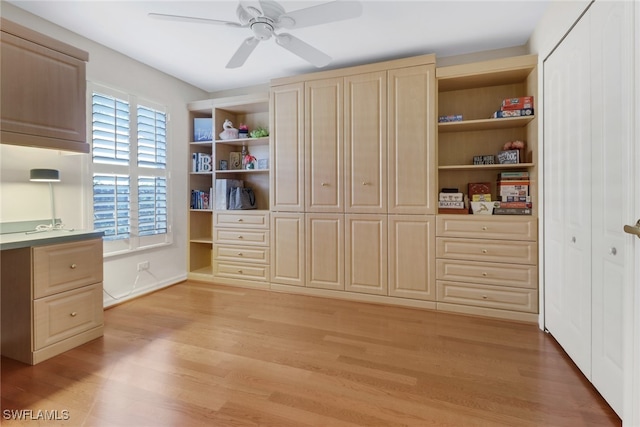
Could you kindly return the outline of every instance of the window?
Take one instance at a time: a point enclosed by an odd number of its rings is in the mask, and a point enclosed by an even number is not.
[[[119,252],[170,242],[170,227],[168,203],[167,142],[167,117],[166,108],[141,100],[134,96],[91,84],[92,150],[93,194],[93,229],[104,232],[106,252]]]

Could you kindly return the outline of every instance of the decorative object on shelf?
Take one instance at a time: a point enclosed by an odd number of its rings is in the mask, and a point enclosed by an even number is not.
[[[241,155],[242,169],[246,169],[246,158],[248,154],[248,151],[244,143],[243,142],[241,153]]]
[[[468,199],[466,201],[463,193],[459,192],[457,188],[442,188],[439,194],[438,211],[440,213],[468,213]]]
[[[230,169],[233,170],[237,170],[242,169],[242,159],[241,152],[230,152],[230,157],[229,161]]]
[[[492,155],[483,155],[479,156],[474,156],[473,159],[473,164],[476,165],[495,164],[495,157]]]
[[[504,144],[502,148],[503,151],[514,150],[519,150],[519,162],[527,162],[527,158],[526,141],[517,140],[515,141],[510,141]]]
[[[238,132],[238,138],[241,139],[248,138],[248,133],[249,133],[247,125],[246,125],[242,123],[239,125]]]
[[[244,183],[242,180],[228,179],[215,179],[215,210],[225,210],[229,209],[229,205],[230,195],[233,188],[239,187],[243,187]]]
[[[480,215],[492,215],[494,208],[494,202],[488,201],[470,201],[473,214]]]
[[[56,221],[55,204],[53,187],[52,182],[60,182],[60,174],[58,170],[54,169],[30,169],[30,182],[45,182],[49,184],[51,215],[51,223],[47,225],[38,225],[35,231],[29,232],[31,233],[49,231],[62,229],[62,224],[58,224]]]
[[[228,119],[224,121],[223,126],[223,130],[219,135],[222,140],[227,140],[238,139],[238,130],[233,127],[233,123],[229,120]]]
[[[506,151],[502,151],[497,154],[497,157],[499,164],[516,164],[520,163],[520,154],[519,150],[508,150]]]
[[[210,154],[206,153],[192,153],[192,172],[197,172],[201,173],[208,172],[212,172],[212,158]]]
[[[219,165],[219,170],[228,170],[228,161],[226,160],[220,160]]]
[[[194,142],[209,141],[213,141],[213,127],[212,118],[194,118]]]
[[[250,154],[246,154],[243,159],[245,169],[255,169],[255,164],[256,160],[255,156],[254,156]]]
[[[268,159],[258,159],[257,162],[257,168],[260,169],[268,169],[269,167],[268,163]]]
[[[269,134],[268,130],[260,126],[250,132],[250,137],[253,138],[260,138],[269,136]]]

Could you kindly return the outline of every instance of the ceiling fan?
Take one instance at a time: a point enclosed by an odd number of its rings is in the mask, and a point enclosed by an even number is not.
[[[252,6],[243,6],[241,1],[236,10],[237,17],[239,22],[235,22],[195,17],[156,13],[149,13],[150,18],[227,26],[238,28],[249,28],[254,34],[250,37],[245,39],[227,64],[225,68],[236,68],[241,67],[260,41],[266,41],[273,37],[277,44],[317,67],[324,67],[331,61],[331,57],[289,33],[275,33],[281,29],[295,29],[317,25],[354,18],[360,16],[362,12],[362,4],[358,1],[342,1],[338,0],[293,11],[289,13],[277,2],[273,0],[259,0],[260,8]]]

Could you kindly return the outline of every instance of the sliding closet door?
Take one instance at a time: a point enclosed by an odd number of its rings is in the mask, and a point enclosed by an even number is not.
[[[623,395],[623,362],[624,302],[625,284],[632,286],[628,277],[634,275],[629,260],[632,253],[632,238],[623,232],[624,223],[634,223],[632,182],[633,178],[633,152],[632,148],[634,113],[633,72],[633,45],[632,41],[633,13],[631,2],[597,2],[591,7],[592,95],[592,153],[593,157],[592,228],[592,297],[592,383],[618,414],[622,415]]]
[[[590,68],[589,23],[587,17],[583,17],[552,54],[544,62],[544,202],[545,326],[589,379],[591,371],[591,208],[590,87]]]

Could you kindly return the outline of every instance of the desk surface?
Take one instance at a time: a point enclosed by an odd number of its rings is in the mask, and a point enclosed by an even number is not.
[[[29,233],[21,232],[5,234],[0,234],[0,250],[15,249],[36,246],[63,243],[73,241],[95,238],[101,238],[104,234],[98,231],[76,230],[71,231],[63,230],[54,230],[35,233]]]

